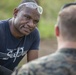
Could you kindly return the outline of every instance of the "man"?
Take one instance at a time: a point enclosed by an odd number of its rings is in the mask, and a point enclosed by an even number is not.
[[[25,55],[27,54],[27,62],[28,62],[34,59],[38,58],[38,53],[40,38],[39,33],[37,27],[36,27],[40,19],[40,15],[42,14],[42,7],[37,5],[37,3],[32,2],[32,0],[29,1],[31,2],[25,2],[21,4],[16,8],[14,9],[13,18],[6,20],[4,20],[0,21],[0,53],[7,55],[7,59],[5,56],[2,60],[0,57],[0,63],[1,67],[0,68],[3,66],[13,71],[13,70],[18,64]]]
[[[55,26],[55,30],[58,42],[58,48],[56,52],[50,55],[45,56],[41,58],[37,59],[34,61],[32,61],[24,65],[18,70],[19,69],[15,70],[15,72],[11,75],[76,75],[76,3],[71,3],[66,5],[60,10],[62,11],[60,11],[58,16],[57,25]]]

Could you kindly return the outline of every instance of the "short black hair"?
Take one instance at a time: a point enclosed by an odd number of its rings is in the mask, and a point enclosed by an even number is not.
[[[68,3],[62,6],[61,10],[72,5],[76,5],[76,2],[71,2],[73,3]]]

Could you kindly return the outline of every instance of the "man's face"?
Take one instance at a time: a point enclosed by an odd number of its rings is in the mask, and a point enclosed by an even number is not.
[[[30,34],[35,28],[37,25],[39,21],[40,17],[40,15],[36,9],[34,9],[26,7],[22,10],[18,11],[16,16],[14,18],[14,26],[17,30],[19,34],[26,35]]]

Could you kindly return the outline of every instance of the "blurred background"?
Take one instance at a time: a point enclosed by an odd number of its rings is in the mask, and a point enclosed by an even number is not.
[[[41,41],[40,42],[40,46],[39,57],[41,57],[45,55],[51,54],[52,53],[56,50],[57,46],[57,43],[56,38],[54,32],[54,26],[56,23],[58,13],[62,6],[67,3],[71,2],[75,2],[76,0],[36,0],[38,4],[42,6],[43,8],[43,13],[41,17],[41,19],[38,25],[38,26],[40,33]],[[8,19],[12,17],[13,16],[13,12],[14,8],[20,4],[21,0],[0,0],[0,20]],[[24,63],[26,63],[26,56],[20,63],[20,65]]]

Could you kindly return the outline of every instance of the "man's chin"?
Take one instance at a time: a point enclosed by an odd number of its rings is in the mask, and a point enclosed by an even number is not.
[[[22,33],[26,36],[30,34],[31,33]]]
[[[28,35],[32,32],[28,31],[30,32],[26,31],[22,31],[21,33],[24,35]]]

